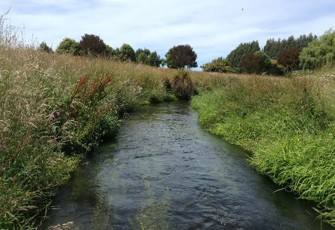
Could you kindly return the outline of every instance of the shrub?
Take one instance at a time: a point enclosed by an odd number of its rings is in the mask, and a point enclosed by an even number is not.
[[[180,71],[174,78],[172,82],[172,87],[173,91],[178,99],[185,100],[190,100],[191,98],[194,94],[195,88],[193,83],[189,75],[186,71]]]
[[[202,66],[200,67],[206,72],[212,72],[229,73],[234,73],[236,72],[230,65],[228,60],[221,57],[215,59],[209,63],[205,64]]]

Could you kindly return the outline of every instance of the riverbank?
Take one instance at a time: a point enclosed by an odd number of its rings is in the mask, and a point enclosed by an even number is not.
[[[335,129],[335,115],[334,98],[335,74],[325,74],[316,76],[305,76],[290,78],[277,78],[253,76],[227,77],[215,77],[207,82],[208,90],[203,91],[193,99],[192,104],[199,114],[199,121],[202,127],[211,132],[224,138],[230,142],[241,146],[245,149],[252,152],[250,163],[262,174],[268,175],[274,181],[288,190],[299,194],[300,198],[315,201],[320,205],[316,208],[321,212],[320,217],[335,226],[335,174],[334,170],[335,163],[334,159],[335,139],[334,133]]]
[[[172,70],[167,70],[126,63],[122,63],[101,59],[61,55],[39,52],[32,48],[25,46],[7,44],[0,46],[0,96],[1,100],[0,115],[0,229],[28,229],[37,226],[46,214],[46,210],[49,205],[50,199],[57,191],[58,187],[68,181],[72,172],[78,168],[82,159],[105,139],[112,138],[117,132],[122,118],[124,114],[135,109],[142,104],[173,99],[165,90],[163,80],[173,77],[176,72]]]

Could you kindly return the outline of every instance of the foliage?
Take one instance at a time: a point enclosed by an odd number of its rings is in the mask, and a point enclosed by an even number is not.
[[[179,45],[171,48],[170,49],[166,54],[166,61],[168,68],[179,69],[184,69],[185,67],[190,68],[197,67],[197,61],[196,63],[197,55],[193,50],[193,48],[189,45]]]
[[[158,67],[161,65],[162,61],[160,57],[157,53],[158,52],[152,52],[148,49],[138,49],[135,54],[136,55],[136,59],[137,63],[153,66]]]
[[[172,88],[174,93],[178,99],[185,100],[190,100],[191,98],[194,94],[195,88],[193,83],[190,77],[189,76],[188,72],[184,71],[180,71],[174,78],[172,81]]]
[[[299,58],[301,67],[306,70],[307,69],[311,69],[311,70],[322,67],[322,66],[326,66],[330,67],[334,65],[335,61],[335,31],[331,29],[327,31],[318,39],[313,41],[305,48],[302,51]]]
[[[293,48],[299,48],[301,49],[307,46],[309,43],[317,38],[315,35],[309,34],[308,36],[304,35],[299,36],[298,38],[294,38],[294,36],[291,36],[286,39],[280,39],[276,40],[272,38],[267,40],[263,50],[270,58],[277,59],[281,53],[285,51],[286,50]]]
[[[57,47],[56,52],[61,54],[65,54],[80,55],[81,50],[80,45],[80,44],[73,39],[69,38],[64,38]]]
[[[299,69],[299,65],[300,61],[299,60],[299,56],[301,52],[302,48],[292,47],[284,50],[278,54],[278,63],[284,67],[286,71],[287,72],[291,72],[294,70],[295,70]]]
[[[258,51],[252,54],[250,53],[243,56],[240,64],[241,66],[240,68],[242,72],[244,72],[254,74],[259,74],[266,75],[264,74],[275,75],[282,75],[283,71],[274,63],[271,60],[264,52]]]
[[[119,60],[123,61],[127,61],[134,62],[136,61],[136,57],[134,49],[128,44],[123,44],[117,51],[117,53]]]
[[[268,56],[265,53],[258,51],[254,53],[248,53],[243,56],[241,60],[240,65],[242,70],[248,73],[253,73],[260,74],[264,72],[268,69],[268,67],[270,64],[270,60]]]
[[[43,51],[48,53],[52,53],[53,52],[52,48],[48,46],[45,42],[42,42],[39,46],[38,50]]]
[[[99,36],[91,34],[85,34],[81,39],[79,43],[81,49],[85,55],[94,56],[102,56],[106,55],[106,45],[102,39]]]
[[[216,59],[215,59],[208,63],[201,66],[202,69],[206,72],[211,72],[228,73],[232,73],[236,72],[230,65],[228,60],[224,58],[220,57]]]
[[[62,151],[68,154],[84,154],[90,151],[99,144],[99,141],[106,137],[114,136],[117,131],[118,127],[117,110],[115,109],[112,101],[102,103],[110,90],[108,88],[112,82],[112,77],[108,76],[101,79],[97,78],[92,81],[85,75],[80,78],[73,91],[71,97],[65,98],[64,102],[57,106],[52,118],[54,123],[53,132],[52,134],[62,143]]]
[[[232,67],[237,70],[239,70],[241,67],[241,63],[243,56],[245,56],[247,54],[252,54],[255,52],[260,50],[259,44],[258,41],[252,41],[254,42],[246,43],[242,43],[236,48],[228,54],[227,59]]]

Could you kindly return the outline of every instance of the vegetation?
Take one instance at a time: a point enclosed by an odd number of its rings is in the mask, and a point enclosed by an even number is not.
[[[172,81],[172,83],[171,85],[174,92],[177,97],[178,98],[184,100],[190,100],[191,98],[194,94],[195,88],[191,79],[188,73],[184,71],[181,71],[176,75]]]
[[[228,54],[227,59],[232,67],[239,71],[240,71],[241,63],[243,56],[247,54],[252,54],[255,52],[260,50],[259,44],[258,41],[252,41],[254,42],[246,43],[242,43],[236,48]]]
[[[302,35],[296,39],[293,35],[286,39],[278,39],[277,41],[273,39],[268,39],[263,49],[260,49],[258,41],[253,41],[249,43],[242,43],[236,48],[229,53],[226,59],[214,59],[213,61],[202,66],[204,71],[217,72],[230,72],[249,73],[273,75],[284,75],[284,73],[290,73],[294,71],[303,68],[300,64],[299,57],[303,48],[307,47],[309,43],[317,39],[317,37],[310,34],[308,36]]]
[[[42,42],[39,46],[38,50],[39,49],[40,51],[49,52],[47,53],[52,52],[53,52],[52,48],[48,46],[45,42]]]
[[[156,53],[158,52],[152,52],[148,49],[138,49],[135,54],[136,58],[136,62],[141,64],[153,66],[158,67],[162,64],[162,60],[158,54]]]
[[[303,49],[299,58],[300,58],[301,65],[302,69],[315,69],[320,68],[324,66],[330,67],[334,66],[335,62],[335,31],[331,29],[327,31],[326,30],[325,34],[318,39],[313,40],[311,43],[309,43],[307,47]]]
[[[251,75],[212,76],[200,84],[212,90],[202,91],[202,95],[194,97],[192,104],[199,114],[199,121],[202,127],[213,133],[223,137],[232,143],[238,144],[252,153],[250,160],[251,164],[261,173],[269,176],[277,183],[288,190],[299,194],[301,198],[317,202],[322,217],[335,226],[335,195],[334,148],[335,138],[334,134],[335,120],[334,94],[335,74],[328,75],[310,76],[291,78],[267,78]]]
[[[79,43],[81,49],[83,53],[83,54],[91,56],[102,56],[106,55],[107,47],[103,40],[98,36],[91,34],[85,34],[82,38]]]
[[[5,23],[1,15],[0,22],[0,131],[0,229],[20,229],[36,227],[47,211],[50,199],[60,185],[66,182],[85,156],[103,141],[114,136],[118,129],[123,115],[144,103],[158,103],[178,99],[190,99],[196,91],[195,87],[202,89],[201,94],[192,101],[193,107],[199,111],[199,123],[206,129],[252,152],[251,163],[259,172],[270,176],[274,181],[304,198],[317,202],[321,216],[335,226],[335,205],[334,201],[335,187],[334,155],[335,107],[334,94],[335,74],[319,74],[289,78],[260,77],[253,75],[214,75],[182,71],[154,68],[147,65],[159,66],[161,61],[157,53],[146,49],[135,51],[127,44],[115,49],[108,46],[98,36],[85,34],[79,43],[67,37],[60,43],[54,54],[44,42],[37,48],[24,44],[17,35],[18,29]],[[230,72],[236,71],[260,74],[265,71],[273,75],[283,67],[288,72],[297,68],[314,69],[323,66],[330,68],[334,65],[334,32],[330,30],[317,40],[312,36],[304,38],[301,46],[285,46],[270,54],[270,43],[261,51],[257,41],[241,44],[228,55],[227,59],[220,58],[202,67],[207,71]],[[172,47],[166,55],[168,67],[173,68],[197,67],[196,54],[189,45]],[[298,48],[302,50],[297,63]],[[291,37],[285,44],[293,44]],[[86,55],[97,57],[88,59]],[[276,55],[278,62],[272,59]],[[136,61],[145,65],[136,65]]]
[[[201,68],[206,72],[210,72],[227,73],[232,73],[236,72],[230,65],[229,61],[227,59],[220,57],[216,59],[215,59],[209,63],[202,65]]]
[[[299,63],[300,65],[299,56],[302,50],[302,48],[296,47],[290,47],[292,48],[288,48],[282,51],[278,54],[278,63],[281,65],[285,68],[285,72],[291,72],[295,70],[299,69]]]
[[[81,51],[80,44],[73,39],[69,38],[64,38],[57,47],[56,52],[62,54],[69,54],[76,55],[74,56],[80,55]]]
[[[277,59],[280,54],[281,53],[286,50],[292,48],[299,48],[301,49],[308,46],[308,44],[317,38],[315,35],[311,34],[307,35],[309,36],[303,35],[299,36],[298,38],[294,38],[294,36],[291,36],[286,39],[278,39],[276,40],[272,38],[267,40],[263,50],[269,57],[273,59]]]
[[[173,100],[173,96],[164,89],[163,79],[172,79],[176,72],[172,70],[161,69],[128,63],[122,63],[104,59],[48,53],[24,44],[16,36],[16,31],[13,27],[3,24],[0,28],[0,94],[1,102],[0,111],[0,229],[25,229],[38,226],[39,222],[45,214],[50,201],[50,197],[54,195],[60,185],[66,182],[85,156],[105,139],[112,137],[117,131],[123,114],[133,110],[144,103],[149,103],[155,95],[164,101]]]
[[[179,45],[173,47],[167,52],[166,57],[166,63],[169,68],[178,69],[183,69],[186,67],[188,68],[197,67],[197,61],[196,63],[197,55],[193,50],[193,48],[189,45]]]
[[[241,70],[246,73],[253,74],[260,74],[265,75],[263,74],[278,75],[283,75],[284,71],[278,66],[277,66],[275,62],[271,61],[271,60],[264,52],[260,51],[255,51],[257,52],[245,54],[242,58],[240,64],[240,70]]]

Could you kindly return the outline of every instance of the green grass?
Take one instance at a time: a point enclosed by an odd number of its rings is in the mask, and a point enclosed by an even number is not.
[[[202,91],[200,95],[193,99],[192,104],[199,114],[199,122],[204,128],[252,152],[251,163],[260,173],[267,175],[280,185],[300,195],[301,198],[317,202],[321,217],[335,226],[335,173],[334,169],[335,163],[335,138],[334,134],[335,122],[335,111],[334,107],[335,99],[335,78],[328,74],[326,75],[310,76],[291,78],[268,78],[253,76],[226,77],[222,76],[220,81],[213,79],[211,90]]]

